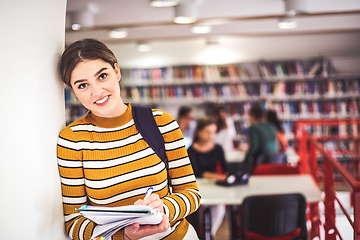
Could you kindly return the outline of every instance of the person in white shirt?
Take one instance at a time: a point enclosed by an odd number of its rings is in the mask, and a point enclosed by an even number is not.
[[[197,121],[193,120],[192,112],[192,108],[187,106],[181,106],[179,109],[178,114],[177,121],[180,128],[183,134],[186,146],[187,149],[192,143],[192,140],[194,136],[194,132],[196,127],[196,122]]]
[[[220,145],[221,145],[225,152],[226,159],[229,161],[236,161],[239,156],[239,151],[235,149],[234,142],[237,133],[235,127],[234,122],[232,118],[228,116],[225,110],[222,106],[218,106],[214,108],[213,114],[213,118],[217,126],[217,131],[215,139],[215,142]]]

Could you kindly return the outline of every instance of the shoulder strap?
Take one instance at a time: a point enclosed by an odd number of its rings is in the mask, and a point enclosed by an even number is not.
[[[133,117],[136,127],[145,140],[159,157],[163,161],[165,165],[167,170],[169,169],[168,161],[165,153],[165,149],[164,140],[160,131],[159,130],[154,118],[151,108],[142,106],[132,106],[132,111]]]

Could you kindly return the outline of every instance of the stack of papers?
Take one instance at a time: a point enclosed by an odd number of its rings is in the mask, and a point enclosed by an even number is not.
[[[157,209],[153,209],[147,206],[143,205],[133,205],[117,207],[105,207],[89,206],[85,205],[80,208],[75,210],[80,212],[83,216],[93,221],[99,225],[93,231],[92,239],[103,236],[107,240],[115,233],[121,229],[125,227],[134,223],[138,223],[141,225],[145,225],[149,224],[154,225],[159,224],[162,220],[162,215]],[[151,238],[141,238],[144,239],[154,239],[153,237]],[[164,232],[160,234],[164,237]]]

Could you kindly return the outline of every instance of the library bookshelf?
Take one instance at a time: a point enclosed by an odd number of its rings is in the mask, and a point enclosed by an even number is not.
[[[304,130],[311,134],[313,138],[323,145],[324,150],[328,152],[333,158],[337,159],[346,170],[358,180],[360,180],[360,168],[360,118],[337,118],[335,119],[315,119],[297,120],[294,124],[294,132],[296,139],[300,138]],[[319,168],[323,169],[324,160],[320,154],[317,157]],[[340,174],[334,171],[334,176],[335,180],[341,179]],[[299,143],[296,143],[296,149],[301,158],[302,153],[299,150]],[[319,171],[318,178],[321,179],[323,174]],[[303,165],[307,165],[305,162]]]
[[[167,110],[167,108],[176,109],[182,105],[190,105],[203,114],[210,116],[214,105],[219,104],[223,105],[227,111],[229,116],[233,117],[239,140],[245,139],[248,125],[247,112],[254,103],[260,103],[269,109],[274,109],[282,120],[283,127],[289,139],[293,139],[293,126],[295,121],[299,119],[325,119],[351,117],[359,117],[360,105],[360,74],[349,74],[345,72],[338,72],[330,59],[326,58],[311,58],[307,59],[268,61],[218,65],[194,65],[172,66],[152,68],[122,69],[121,94],[125,102],[129,102],[135,105],[145,105]],[[68,123],[84,115],[86,111],[76,100],[70,91],[66,90],[67,121]]]

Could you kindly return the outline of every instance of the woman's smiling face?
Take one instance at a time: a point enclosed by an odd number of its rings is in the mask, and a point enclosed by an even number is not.
[[[121,106],[123,102],[120,96],[120,89],[119,85],[120,71],[118,64],[115,62],[115,69],[108,63],[100,59],[94,60],[84,60],[78,63],[71,74],[70,81],[71,87],[74,93],[84,106],[97,116],[102,117],[115,117],[121,115]]]

